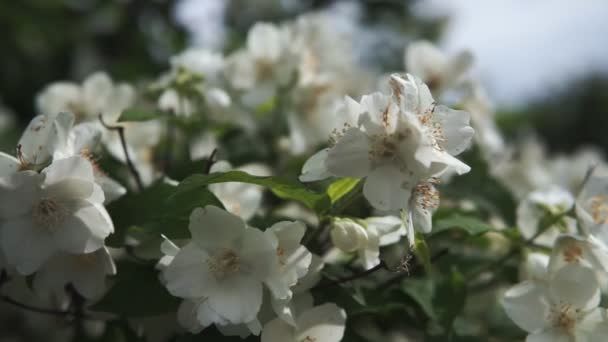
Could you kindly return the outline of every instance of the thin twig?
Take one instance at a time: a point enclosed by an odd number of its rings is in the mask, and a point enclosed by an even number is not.
[[[113,126],[106,124],[103,118],[102,114],[99,115],[99,120],[103,126],[107,129],[115,131],[119,134],[120,141],[125,155],[127,166],[129,170],[134,178],[137,185],[139,191],[142,191],[144,188],[144,186],[140,175],[131,159],[128,149],[127,145],[123,126]]]
[[[417,273],[419,270],[423,268],[423,263],[417,262],[410,267],[404,268],[402,272],[384,282],[377,287],[377,291],[381,291],[388,288],[396,283],[400,281],[406,276]],[[435,254],[430,258],[430,263],[435,263],[439,259],[445,255],[449,253],[449,249],[446,248],[441,250]]]
[[[209,174],[211,170],[211,168],[215,162],[216,157],[217,153],[217,148],[214,148],[210,155],[208,156],[206,160],[206,164],[204,170],[203,169],[203,174]]]
[[[10,304],[25,310],[38,313],[45,314],[60,316],[66,316],[73,315],[73,313],[69,311],[51,309],[34,307],[17,301],[6,295],[1,295],[0,298],[3,301]]]
[[[334,286],[338,285],[358,279],[365,277],[379,270],[384,269],[388,269],[382,260],[380,263],[372,268],[367,270],[347,277],[335,279],[330,282],[323,284],[321,284],[315,288],[319,289],[323,289]]]

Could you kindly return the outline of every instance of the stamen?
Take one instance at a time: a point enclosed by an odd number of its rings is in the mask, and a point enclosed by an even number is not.
[[[33,218],[35,223],[40,226],[50,230],[54,230],[60,226],[63,223],[67,216],[67,210],[62,204],[55,200],[51,198],[41,198],[36,204],[35,202],[32,212]]]
[[[216,254],[208,259],[207,262],[209,268],[211,272],[216,278],[220,279],[233,274],[240,270],[240,259],[237,253],[230,249],[223,249]]]

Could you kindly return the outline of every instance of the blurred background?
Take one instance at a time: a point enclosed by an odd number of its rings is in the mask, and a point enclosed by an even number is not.
[[[499,0],[490,2],[459,0],[356,0],[348,1],[326,0],[113,0],[25,0],[1,2],[0,7],[0,25],[4,37],[0,65],[0,100],[5,109],[14,112],[21,126],[35,115],[34,96],[48,83],[59,80],[81,80],[93,71],[106,70],[117,80],[141,82],[167,69],[169,57],[192,45],[208,47],[228,52],[243,42],[248,28],[256,21],[281,21],[311,10],[327,11],[334,15],[338,27],[355,33],[358,58],[371,69],[402,70],[404,49],[410,41],[423,38],[434,40],[449,53],[470,48],[476,57],[475,72],[483,82],[497,106],[499,124],[508,136],[515,137],[532,129],[548,142],[549,150],[567,152],[585,144],[597,144],[605,151],[608,147],[608,117],[604,111],[608,106],[608,46],[605,42],[608,26],[605,16],[608,11],[608,2],[601,0],[578,2],[563,0]]]
[[[325,11],[333,17],[337,29],[352,34],[357,59],[367,68],[378,72],[403,71],[404,51],[411,42],[422,39],[432,40],[450,55],[465,49],[471,50],[476,58],[473,72],[482,82],[494,103],[499,127],[510,141],[532,134],[538,135],[551,152],[572,152],[582,146],[596,145],[605,156],[608,149],[608,27],[608,0],[573,1],[569,0],[503,0],[485,1],[463,0],[200,0],[23,0],[0,2],[0,26],[4,36],[0,65],[0,110],[13,114],[6,116],[0,115],[0,151],[12,151],[22,129],[36,113],[35,96],[49,83],[62,80],[81,81],[94,71],[106,70],[114,79],[139,84],[155,80],[158,75],[169,68],[169,58],[191,46],[205,47],[228,53],[243,45],[248,30],[257,21],[281,22],[311,11]],[[31,323],[15,320],[6,325],[11,331],[0,330],[0,342],[6,336],[23,333]],[[3,303],[0,312],[10,318],[18,310]]]

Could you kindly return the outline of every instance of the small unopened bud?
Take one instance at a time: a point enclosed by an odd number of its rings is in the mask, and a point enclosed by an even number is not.
[[[348,220],[337,220],[333,225],[330,234],[333,243],[338,249],[348,253],[353,252],[365,248],[368,242],[368,236],[364,227],[354,221]]]

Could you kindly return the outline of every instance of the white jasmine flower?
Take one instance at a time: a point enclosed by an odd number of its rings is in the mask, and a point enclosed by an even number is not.
[[[352,127],[347,123],[341,132],[336,132],[333,146],[314,155],[303,167],[302,181],[323,179],[327,174],[341,177],[366,178],[363,190],[365,196],[376,209],[383,210],[397,210],[407,207],[412,193],[419,182],[444,172],[449,168],[459,173],[466,173],[471,168],[452,156],[464,151],[473,135],[473,130],[468,124],[468,114],[435,105],[427,87],[411,76],[405,79],[393,74],[390,81],[394,93],[390,96],[377,93],[363,97],[360,103],[352,102],[347,106],[358,119],[358,127]]]
[[[95,181],[103,190],[105,197],[105,204],[115,200],[127,193],[126,189],[116,181],[108,176],[99,166],[95,158],[92,153],[100,143],[102,135],[102,128],[96,123],[89,122],[79,124],[70,129],[66,142],[62,148],[56,149],[53,155],[53,159],[60,159],[75,156],[79,156],[83,157],[90,162],[94,173]]]
[[[539,189],[546,189],[554,184],[548,164],[548,159],[544,147],[538,140],[532,138],[526,140],[523,144],[516,149],[512,148],[506,152],[502,159],[494,163],[489,165],[492,175],[502,182],[513,195],[517,198],[522,199],[531,191]]]
[[[96,72],[83,81],[82,85],[70,82],[57,82],[50,85],[43,90],[37,97],[37,106],[40,112],[44,114],[55,114],[61,112],[71,112],[75,117],[77,122],[90,121],[96,120],[101,113],[108,120],[112,122],[116,120],[123,110],[133,105],[135,98],[135,90],[129,84],[123,83],[115,84],[105,72]]]
[[[177,116],[189,117],[197,111],[197,107],[194,102],[190,99],[186,97],[179,94],[177,90],[170,88],[162,93],[158,100],[158,108],[164,111],[172,113]]]
[[[593,236],[608,246],[608,173],[606,168],[598,167],[591,171],[584,184],[576,200],[576,213],[583,229],[587,234]]]
[[[345,311],[332,303],[327,303],[304,312],[297,317],[295,327],[288,324],[278,318],[271,321],[264,326],[261,338],[261,342],[299,342],[304,341],[327,342],[340,342],[344,334],[346,317]]]
[[[470,51],[466,50],[460,52],[453,57],[449,58],[433,44],[427,41],[418,41],[412,43],[407,47],[404,59],[406,70],[410,73],[422,79],[430,88],[434,95],[438,95],[442,92],[457,85],[472,65],[473,61],[473,57]]]
[[[554,273],[563,267],[569,265],[579,265],[588,267],[599,272],[608,272],[608,248],[603,244],[592,236],[587,238],[574,235],[561,235],[555,242],[548,267],[549,273]]]
[[[517,210],[517,225],[524,238],[529,239],[537,234],[540,221],[549,214],[553,216],[561,215],[569,211],[574,205],[574,198],[571,193],[566,190],[556,186],[552,186],[546,189],[534,191],[528,194],[519,204]],[[535,242],[550,247],[552,246],[559,235],[563,233],[576,233],[576,221],[569,217],[564,217],[556,223],[535,239]]]
[[[175,56],[171,57],[170,62],[173,69],[182,69],[186,70],[190,73],[204,78],[205,82],[212,82],[217,81],[224,68],[225,62],[223,56],[219,53],[203,48],[191,48]]]
[[[289,33],[286,28],[267,23],[258,22],[248,31],[246,49],[237,51],[227,58],[226,76],[232,86],[238,90],[244,91],[242,100],[247,106],[254,108],[274,97],[278,86],[287,84],[290,78],[295,66],[289,53]]]
[[[113,224],[103,205],[104,197],[102,190],[94,181],[93,171],[90,163],[81,157],[72,157],[55,161],[40,174],[30,171],[24,171],[0,178],[0,209],[1,227],[0,231],[2,247],[9,264],[14,265],[19,273],[26,275],[33,273],[56,252],[60,251],[77,254],[90,253],[102,247],[105,239],[113,230]]]
[[[595,331],[589,331],[589,326],[595,326],[602,311],[598,307],[600,299],[600,292],[598,282],[594,271],[588,268],[576,265],[567,265],[555,273],[547,284],[531,281],[525,281],[514,286],[505,293],[502,303],[506,313],[512,321],[530,334],[526,341],[587,341],[588,336],[593,335]]]
[[[65,292],[65,287],[69,284],[73,285],[80,295],[88,299],[98,299],[103,295],[106,289],[106,278],[107,276],[116,274],[116,268],[111,256],[106,248],[103,247],[93,252],[85,254],[71,254],[59,252],[49,259],[40,269],[36,274],[33,285],[34,289],[37,293],[49,293],[61,294]]]
[[[295,222],[283,221],[275,224],[266,230],[265,234],[269,235],[271,239],[276,240],[276,252],[278,260],[278,267],[275,272],[265,281],[273,296],[278,299],[289,299],[292,295],[290,288],[296,285],[299,279],[306,275],[312,259],[312,255],[307,248],[301,245],[301,241],[306,231],[306,226],[300,222]]]
[[[240,217],[246,221],[252,218],[260,208],[262,203],[263,189],[262,187],[255,185],[237,182],[223,182],[209,185],[210,191],[214,193],[228,211]],[[266,176],[270,174],[270,170],[264,165],[251,163],[237,168],[233,170],[243,171],[256,176]],[[226,161],[218,161],[211,166],[210,173],[220,172],[224,172],[232,170],[232,166]]]
[[[260,230],[247,227],[239,217],[213,206],[195,209],[191,214],[189,228],[193,239],[178,252],[162,273],[167,288],[172,295],[206,304],[199,305],[196,312],[198,320],[204,327],[211,322],[221,324],[227,321],[235,325],[254,321],[262,303],[263,283],[274,271],[278,266],[275,244]],[[218,314],[210,316],[210,312]]]

